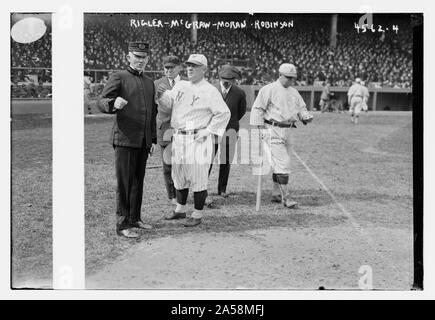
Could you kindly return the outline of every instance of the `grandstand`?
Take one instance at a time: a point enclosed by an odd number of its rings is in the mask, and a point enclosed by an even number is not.
[[[338,20],[335,45],[331,45],[331,14],[299,14],[295,15],[279,14],[198,14],[196,20],[215,23],[217,21],[246,21],[246,28],[221,28],[211,27],[197,30],[196,42],[192,37],[192,29],[181,27],[176,28],[143,26],[132,26],[131,21],[158,21],[169,22],[175,20],[191,21],[192,14],[86,14],[85,19],[84,49],[85,69],[94,71],[94,82],[103,82],[103,73],[96,74],[94,70],[118,70],[125,67],[125,57],[128,40],[147,40],[152,50],[152,55],[147,68],[153,77],[157,77],[162,68],[161,57],[167,54],[174,54],[186,59],[191,52],[200,52],[206,55],[209,61],[209,78],[217,78],[218,66],[229,61],[239,66],[244,73],[240,84],[253,85],[264,85],[277,77],[277,68],[282,62],[289,61],[295,64],[299,69],[298,84],[306,87],[329,78],[333,86],[349,86],[354,78],[358,76],[366,80],[370,86],[380,88],[412,88],[412,32],[410,15],[400,14],[374,14],[376,26],[382,25],[384,29],[389,27],[390,31],[380,32],[358,32],[353,25],[361,15],[349,14],[339,14]],[[293,21],[292,28],[255,28],[255,21]],[[392,24],[400,26],[397,33],[392,31]]]
[[[47,30],[44,36],[38,40],[30,43],[21,43],[14,41],[11,37],[11,94],[12,98],[23,98],[27,99],[42,98],[50,98],[52,91],[52,75],[51,70],[52,62],[51,19],[50,14],[40,14],[39,18],[43,19],[46,26]],[[28,15],[24,14],[15,14],[11,16],[11,25],[18,20]]]

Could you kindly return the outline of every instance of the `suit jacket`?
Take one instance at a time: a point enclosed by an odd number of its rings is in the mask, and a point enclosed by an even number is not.
[[[172,136],[172,129],[170,124],[171,120],[171,112],[166,112],[158,105],[158,111],[156,120],[157,136],[157,141],[161,146],[165,146],[169,144]],[[170,86],[169,79],[165,76],[154,81],[155,88],[156,92],[158,87],[162,82]],[[180,80],[187,80],[187,78],[180,76]]]
[[[233,84],[230,89],[224,100],[229,108],[231,113],[231,117],[229,122],[225,130],[233,129],[238,133],[239,127],[239,122],[246,112],[246,95],[244,91],[239,87]],[[222,94],[221,86],[219,81],[215,86],[219,91]]]
[[[98,100],[97,105],[102,113],[116,114],[111,136],[111,143],[115,146],[119,146],[139,148],[143,146],[150,148],[152,143],[156,143],[156,122],[157,106],[155,102],[155,90],[153,81],[142,73],[141,74],[128,66],[128,69],[113,74],[108,81],[103,90],[101,95]],[[121,111],[114,108],[114,101],[119,96],[128,101],[128,102]]]

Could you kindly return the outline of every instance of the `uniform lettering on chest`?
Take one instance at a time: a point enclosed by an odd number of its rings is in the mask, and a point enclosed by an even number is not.
[[[191,106],[193,106],[195,102],[200,98],[195,95],[193,95],[192,99]]]
[[[184,94],[184,92],[180,91],[179,90],[175,99],[175,101],[180,101],[182,97]]]

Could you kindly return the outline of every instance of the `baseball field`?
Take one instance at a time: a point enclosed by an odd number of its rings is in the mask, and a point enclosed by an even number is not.
[[[206,209],[202,225],[192,228],[184,228],[180,221],[165,221],[162,217],[173,209],[166,197],[158,152],[149,159],[145,180],[142,213],[142,220],[155,226],[152,231],[143,231],[140,240],[131,240],[118,237],[115,232],[115,193],[114,152],[109,143],[109,135],[112,124],[112,116],[88,116],[85,123],[85,209],[86,233],[86,284],[88,288],[231,289],[237,288],[258,289],[355,289],[410,290],[413,280],[413,251],[412,114],[408,112],[372,112],[361,116],[359,125],[352,125],[347,114],[316,113],[312,124],[294,129],[290,185],[293,197],[299,204],[298,209],[287,209],[270,201],[272,185],[271,176],[264,177],[262,204],[259,212],[255,212],[255,194],[257,180],[248,164],[236,164],[232,166],[228,189],[230,196],[224,200],[216,197],[218,170],[214,167],[209,184],[209,194],[216,199],[216,209]],[[249,113],[242,119],[241,128],[248,128]],[[191,195],[188,202],[190,210],[193,206]]]
[[[27,287],[50,288],[52,284],[52,123],[51,114],[41,113],[33,113],[29,114],[13,114],[11,125],[11,207],[12,279],[12,286],[16,288]],[[51,102],[45,102],[44,109],[51,109]],[[30,109],[33,103],[29,101],[26,105]],[[37,107],[44,104],[36,103]]]

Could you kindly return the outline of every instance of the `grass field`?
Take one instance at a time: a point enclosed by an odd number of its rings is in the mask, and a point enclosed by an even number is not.
[[[260,212],[255,212],[255,193],[256,177],[252,176],[250,167],[246,165],[232,165],[228,190],[231,194],[227,200],[217,200],[218,208],[206,211],[204,222],[196,228],[184,228],[177,223],[163,220],[163,215],[173,209],[166,199],[161,168],[150,169],[146,172],[142,213],[143,220],[154,225],[155,229],[138,240],[130,241],[117,237],[115,233],[115,193],[114,152],[109,143],[109,135],[113,120],[109,117],[86,118],[85,127],[85,178],[86,266],[87,276],[91,276],[117,259],[122,258],[125,251],[139,250],[143,244],[170,236],[199,236],[204,233],[232,236],[237,233],[284,227],[301,233],[302,252],[305,243],[312,245],[313,254],[324,259],[345,253],[357,263],[363,263],[368,256],[375,255],[382,259],[378,268],[384,272],[377,283],[379,288],[409,289],[412,282],[412,219],[413,211],[412,156],[412,123],[411,112],[379,112],[362,115],[359,125],[352,125],[347,114],[316,113],[314,123],[294,129],[291,186],[293,198],[299,202],[299,208],[292,212],[270,202],[272,185],[269,177],[265,179],[262,206]],[[332,264],[335,278],[328,280],[331,287],[350,270],[339,270],[336,264]],[[216,195],[218,171],[213,169],[209,184],[209,194]],[[156,154],[148,160],[148,166],[160,165],[160,155]],[[316,243],[324,245],[326,238],[328,242],[327,248],[316,249]],[[241,127],[247,127],[249,113],[242,120]],[[354,257],[361,246],[363,256]],[[394,274],[387,281],[387,273]],[[354,241],[362,244],[358,248]],[[310,273],[309,277],[320,276]]]
[[[12,252],[12,287],[51,287],[52,283],[52,140],[51,115],[35,114],[32,115],[14,115],[12,119],[11,144],[11,158],[12,169],[11,190]]]

